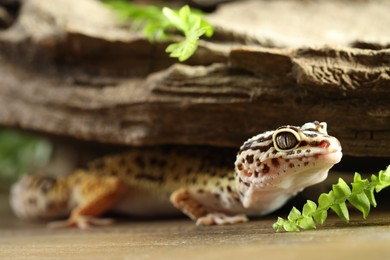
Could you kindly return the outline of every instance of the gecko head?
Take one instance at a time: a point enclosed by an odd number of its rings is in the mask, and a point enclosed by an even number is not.
[[[247,189],[252,186],[261,189],[281,189],[288,193],[295,193],[306,187],[323,181],[327,176],[329,170],[332,166],[340,161],[342,156],[340,142],[334,137],[327,134],[327,124],[324,122],[320,123],[316,121],[304,124],[300,127],[287,125],[280,127],[273,131],[269,131],[255,136],[244,143],[241,147],[235,163],[236,177],[239,183],[239,189]]]
[[[63,217],[69,214],[68,206],[67,204],[69,200],[69,190],[62,179],[49,176],[38,175],[28,176],[30,175],[25,175],[11,187],[10,204],[14,212],[19,218],[26,219],[46,219]]]

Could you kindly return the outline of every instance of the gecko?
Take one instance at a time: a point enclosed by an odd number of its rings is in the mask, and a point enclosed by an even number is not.
[[[171,216],[183,213],[195,221],[197,225],[216,225],[240,223],[248,221],[248,217],[261,216],[279,209],[292,197],[305,188],[323,181],[327,176],[331,167],[342,159],[341,145],[337,138],[328,135],[326,122],[307,122],[300,127],[288,125],[256,135],[244,142],[237,153],[234,164],[218,161],[213,154],[204,154],[200,157],[190,152],[170,150],[136,150],[117,155],[107,156],[93,161],[83,169],[79,169],[69,175],[60,177],[47,176],[42,174],[24,176],[11,187],[10,204],[16,215],[23,219],[38,219],[57,220],[48,224],[51,228],[74,227],[85,229],[95,226],[110,225],[113,219],[101,218],[105,212],[119,212],[126,215],[143,217],[150,216]]]

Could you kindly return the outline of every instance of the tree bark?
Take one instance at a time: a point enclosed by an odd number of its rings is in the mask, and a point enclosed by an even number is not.
[[[185,64],[177,64],[163,52],[168,42],[150,43],[138,33],[131,32],[116,22],[112,13],[99,3],[91,0],[59,0],[45,1],[31,0],[25,1],[17,21],[11,28],[0,33],[0,124],[7,126],[104,143],[127,145],[193,144],[232,147],[237,147],[246,139],[260,132],[287,124],[299,125],[307,121],[326,121],[329,126],[329,132],[340,139],[345,154],[359,156],[390,156],[390,51],[387,47],[389,34],[382,33],[383,39],[371,43],[366,40],[364,31],[361,38],[337,47],[333,45],[312,47],[296,46],[294,39],[288,44],[277,37],[267,39],[259,33],[249,34],[249,27],[241,32],[233,27],[223,27],[230,9],[236,6],[246,6],[248,15],[254,10],[253,5],[273,6],[269,1],[251,1],[224,5],[209,18],[217,26],[215,38],[209,41],[201,41],[199,51]],[[297,13],[313,8],[313,4],[297,1],[298,5],[293,8]],[[363,17],[373,19],[379,13],[368,9]],[[326,1],[316,1],[316,5],[324,5],[329,12],[333,10]],[[361,7],[362,3],[351,2],[350,12]],[[368,1],[367,5],[372,6],[372,2],[379,2],[385,6],[390,5],[384,1]],[[319,24],[306,25],[315,29]],[[281,10],[275,2],[275,11]],[[364,46],[371,49],[356,48]],[[384,17],[384,23],[390,20]]]

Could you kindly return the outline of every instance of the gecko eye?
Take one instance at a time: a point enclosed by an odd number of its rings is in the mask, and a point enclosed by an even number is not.
[[[298,133],[291,129],[287,128],[285,129],[281,129],[275,132],[273,136],[273,140],[274,146],[277,151],[282,151],[284,152],[289,151],[295,148],[299,145],[300,139],[300,137]]]

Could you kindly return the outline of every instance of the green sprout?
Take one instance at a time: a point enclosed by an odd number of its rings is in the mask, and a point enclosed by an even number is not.
[[[293,207],[286,219],[279,217],[276,223],[273,224],[273,228],[278,232],[282,231],[293,232],[304,230],[316,229],[316,224],[323,224],[328,216],[328,210],[331,209],[345,222],[349,222],[349,213],[346,204],[347,201],[362,213],[364,220],[368,216],[371,206],[376,207],[377,205],[374,194],[374,190],[377,194],[383,189],[390,186],[390,164],[386,170],[380,171],[378,176],[374,175],[371,176],[371,180],[367,179],[363,179],[359,173],[355,173],[351,188],[343,179],[339,178],[338,184],[332,185],[332,190],[328,193],[324,193],[319,196],[318,205],[315,202],[308,200],[301,213],[297,208]]]
[[[174,36],[174,30],[178,31],[184,36],[183,40],[171,44],[166,48],[166,52],[170,53],[170,57],[176,58],[181,62],[185,61],[194,54],[198,47],[198,42],[201,36],[211,37],[214,33],[212,25],[207,22],[203,17],[200,11],[191,10],[187,4],[178,10],[174,10],[167,7],[159,8],[155,6],[138,6],[123,0],[102,0],[105,4],[117,12],[120,17],[125,20],[131,19],[133,23],[133,27],[143,26],[143,34],[152,42],[158,40],[171,40],[176,39]]]
[[[36,166],[42,165],[46,163],[50,160],[52,154],[53,148],[52,144],[48,140],[12,130],[0,129],[0,177],[5,178],[14,178],[30,170]]]

